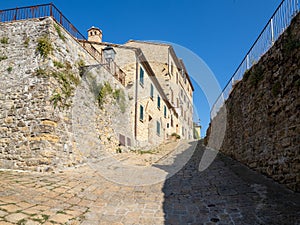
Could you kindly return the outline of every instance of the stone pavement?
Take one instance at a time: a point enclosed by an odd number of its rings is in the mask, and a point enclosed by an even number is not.
[[[185,166],[174,175],[163,181],[155,184],[143,186],[126,186],[112,182],[102,177],[96,167],[84,166],[75,169],[71,169],[58,173],[44,173],[9,171],[0,170],[0,225],[16,224],[22,225],[53,224],[85,225],[104,224],[129,224],[152,224],[247,224],[300,224],[300,196],[290,191],[268,179],[251,171],[238,163],[220,154],[217,157],[207,170],[198,172],[199,162],[205,149],[200,143],[195,152]],[[173,164],[186,158],[183,153],[176,155]],[[171,165],[152,165],[162,170],[169,171]]]

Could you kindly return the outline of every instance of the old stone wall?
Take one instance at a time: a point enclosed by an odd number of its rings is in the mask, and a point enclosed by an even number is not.
[[[211,147],[220,147],[220,151],[238,160],[257,171],[262,173],[285,185],[295,191],[300,191],[300,90],[300,14],[292,22],[290,27],[284,32],[274,45],[261,59],[261,60],[245,73],[243,80],[236,84],[225,104],[226,108],[223,108],[213,120],[207,134],[206,140]],[[219,146],[216,133],[224,128],[223,121],[226,121],[226,131],[224,140],[221,146]]]
[[[80,108],[78,104],[82,95],[78,95],[79,90],[90,95],[91,91],[85,80],[81,80],[79,67],[85,65],[96,64],[97,62],[76,40],[50,18],[19,21],[8,23],[0,23],[0,145],[0,168],[26,169],[43,171],[75,165],[83,162],[91,155],[82,150],[82,139],[78,139],[78,132],[88,132],[88,125],[102,128],[106,125],[92,116],[91,125],[85,121],[85,126],[81,126],[81,130],[76,130],[79,123],[74,122],[78,117],[78,108],[81,116],[87,109],[88,104]],[[116,123],[113,134],[116,140],[119,132],[126,132],[125,125]],[[99,76],[114,79],[108,71],[102,69],[97,71]],[[113,135],[106,132],[95,134],[98,141],[103,134],[102,140]],[[109,112],[120,119],[121,112]],[[95,109],[99,118],[102,112]],[[104,148],[101,142],[99,148]]]

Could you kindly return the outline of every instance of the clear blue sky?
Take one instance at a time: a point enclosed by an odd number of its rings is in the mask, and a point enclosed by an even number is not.
[[[103,41],[121,44],[130,39],[143,40],[158,40],[175,43],[189,49],[201,58],[208,66],[214,74],[220,84],[221,88],[223,88],[252,45],[267,22],[282,0],[177,0],[160,0],[146,1],[136,0],[104,1],[94,0],[84,1],[74,0],[70,1],[62,0],[54,0],[52,1],[73,24],[85,35],[87,29],[93,25],[99,27],[103,32]],[[202,136],[204,135],[209,122],[209,107],[206,99],[199,87],[195,85],[194,101],[203,127]],[[11,8],[46,3],[50,1],[17,0],[0,1],[0,9]],[[201,76],[201,70],[198,74],[191,74],[192,77]]]

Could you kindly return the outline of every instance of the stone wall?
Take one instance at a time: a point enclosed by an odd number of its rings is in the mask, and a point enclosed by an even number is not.
[[[75,130],[81,124],[77,120],[79,115],[88,110],[88,104],[80,108],[79,103],[81,95],[77,95],[80,91],[90,96],[91,91],[85,80],[81,80],[79,66],[97,63],[91,55],[70,35],[50,18],[44,18],[4,23],[0,23],[0,146],[0,168],[26,169],[42,171],[72,166],[83,162],[92,155],[82,149],[82,139],[78,139],[78,134],[90,131],[88,126],[94,127],[99,130],[103,130],[104,122],[92,117],[84,123],[79,130]],[[105,133],[94,132],[97,139],[92,139],[92,144],[96,144],[102,134],[102,139],[112,136],[118,141],[118,132],[125,133],[127,124],[115,124],[114,132],[105,129]],[[109,72],[103,69],[96,71],[98,77],[110,77],[110,81],[114,79]],[[51,49],[48,55],[42,55],[37,46],[43,47]],[[101,142],[99,147],[89,148],[93,150],[107,147]],[[103,112],[96,108],[94,112],[100,117]],[[121,112],[113,112],[115,117],[121,118]],[[117,85],[113,81],[110,85]]]
[[[257,171],[262,173],[285,185],[295,191],[300,191],[300,90],[300,15],[293,19],[291,25],[276,42],[272,48],[261,58],[261,60],[245,73],[243,80],[235,84],[234,88],[225,104],[227,109],[223,108],[212,121],[212,124],[208,130],[206,140],[211,147],[219,147],[222,152],[238,160]],[[215,134],[224,128],[224,121],[226,121],[226,131],[224,141],[220,147]]]

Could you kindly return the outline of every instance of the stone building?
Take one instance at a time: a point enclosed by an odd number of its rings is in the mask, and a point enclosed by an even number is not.
[[[88,30],[88,41],[101,53],[105,47],[109,46],[113,47],[116,53],[115,62],[126,74],[125,86],[134,86],[132,96],[135,100],[135,105],[132,106],[132,118],[136,144],[140,146],[158,144],[165,140],[170,138],[172,134],[177,134],[184,139],[193,139],[193,93],[194,89],[186,69],[182,60],[177,57],[175,51],[171,45],[137,41],[131,40],[123,45],[102,42],[102,31],[98,28],[93,27]]]
[[[7,16],[16,13],[20,13],[20,9],[11,9],[2,12],[1,17],[9,20],[0,22],[0,98],[0,168],[26,169],[44,171],[76,165],[101,156],[103,152],[115,153],[120,150],[120,145],[137,147],[142,149],[157,145],[177,134],[186,139],[192,139],[192,96],[193,88],[182,61],[177,58],[172,46],[150,43],[131,41],[123,45],[102,42],[102,32],[99,28],[93,27],[88,30],[88,40],[60,13],[53,13],[57,9],[50,3],[46,9],[42,6],[31,8],[22,8],[23,12],[29,9],[28,19],[14,19]],[[103,49],[111,46],[116,53],[114,61],[105,61]],[[110,88],[107,101],[98,99],[104,85]],[[151,50],[162,56],[162,60],[157,59],[149,54]],[[152,63],[156,59],[159,63]]]

